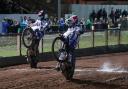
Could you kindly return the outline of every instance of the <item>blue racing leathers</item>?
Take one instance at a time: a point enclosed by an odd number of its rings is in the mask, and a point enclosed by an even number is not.
[[[78,44],[80,34],[81,30],[82,29],[78,26],[71,26],[73,27],[69,27],[68,29],[63,35],[65,39],[68,43],[68,55],[69,59],[68,57],[69,60],[72,64],[73,65],[75,66],[75,52],[74,51]]]
[[[69,27],[68,29],[63,35],[66,40],[68,40],[69,47],[73,49],[75,49],[78,43],[80,33],[81,29],[79,26],[75,26],[73,27]]]

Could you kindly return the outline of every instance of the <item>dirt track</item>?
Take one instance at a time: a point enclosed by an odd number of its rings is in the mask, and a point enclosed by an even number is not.
[[[109,54],[94,56],[90,56],[78,58],[76,58],[81,60],[77,60],[76,68],[74,78],[72,81],[66,81],[64,77],[62,76],[61,72],[57,72],[54,68],[56,64],[56,62],[54,61],[46,62],[42,62],[38,64],[38,68],[36,69],[32,69],[26,64],[15,66],[14,66],[3,68],[0,69],[0,89],[128,89],[128,53],[118,53],[114,54]]]

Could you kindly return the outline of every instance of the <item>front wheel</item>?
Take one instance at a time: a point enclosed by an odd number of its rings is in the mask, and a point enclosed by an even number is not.
[[[34,32],[31,28],[27,28],[23,30],[25,31],[22,32],[22,40],[25,47],[28,48],[32,47],[32,46],[34,43]]]
[[[65,52],[66,54],[66,50],[65,49],[66,45],[61,37],[57,37],[53,40],[52,47],[52,52],[55,58],[58,62],[62,61],[63,60],[59,60],[59,58],[62,52]]]

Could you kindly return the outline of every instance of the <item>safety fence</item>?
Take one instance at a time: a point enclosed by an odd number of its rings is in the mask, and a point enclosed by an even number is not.
[[[106,47],[106,51],[108,47],[113,45],[114,46],[119,46],[123,45],[128,44],[128,31],[127,29],[113,28],[108,28],[110,29],[105,29],[101,31],[98,31],[94,29],[90,31],[86,32],[85,33],[81,35],[77,49],[89,48],[93,48],[97,47],[104,46]],[[1,35],[0,38],[0,57],[18,56],[26,55],[26,50],[27,50],[24,46],[22,42],[21,35],[22,34],[10,34],[6,35]],[[57,34],[53,33],[55,34],[46,34],[42,40],[40,41],[39,48],[40,53],[49,52],[51,52],[51,48],[53,40],[57,35],[58,37],[58,32]]]

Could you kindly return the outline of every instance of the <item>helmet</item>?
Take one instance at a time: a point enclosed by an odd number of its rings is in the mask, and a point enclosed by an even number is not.
[[[38,16],[40,17],[45,15],[44,10],[42,10],[38,12]]]
[[[65,22],[68,26],[72,26],[78,23],[78,16],[76,15],[72,15],[71,17],[65,20]]]

